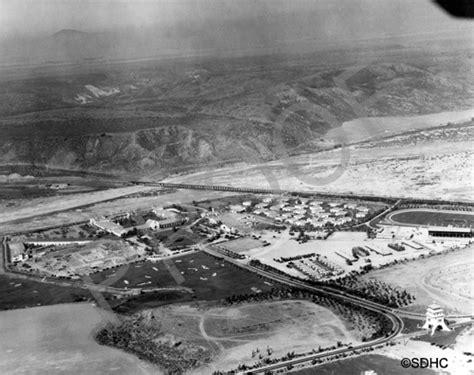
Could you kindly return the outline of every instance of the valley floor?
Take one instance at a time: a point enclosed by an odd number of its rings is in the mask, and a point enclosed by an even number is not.
[[[472,200],[473,188],[474,153],[472,149],[472,126],[451,129],[435,127],[432,119],[421,129],[421,125],[411,118],[400,117],[399,134],[377,141],[367,142],[341,149],[284,158],[278,161],[255,164],[243,164],[178,177],[168,178],[166,182],[222,185],[336,193],[348,193],[398,197],[429,198],[448,200]],[[446,113],[441,113],[439,122],[446,120]],[[392,123],[394,118],[388,118],[388,123]],[[384,122],[383,117],[377,121]]]

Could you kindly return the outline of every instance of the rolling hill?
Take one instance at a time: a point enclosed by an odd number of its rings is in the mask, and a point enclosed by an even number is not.
[[[27,164],[138,176],[159,175],[231,162],[268,160],[280,157],[275,151],[275,122],[283,118],[282,139],[289,153],[294,154],[331,147],[335,144],[325,140],[325,133],[353,119],[376,116],[405,116],[471,108],[474,95],[473,75],[469,74],[472,57],[462,49],[449,56],[436,52],[424,58],[411,49],[396,46],[387,52],[387,47],[379,51],[360,49],[349,52],[335,49],[302,56],[275,55],[252,57],[193,60],[147,61],[106,65],[81,65],[77,67],[35,70],[28,76],[4,76],[0,91],[0,163],[5,164]],[[89,35],[71,30],[64,30],[53,36],[59,40],[81,43]],[[285,111],[302,102],[304,107],[287,116]]]

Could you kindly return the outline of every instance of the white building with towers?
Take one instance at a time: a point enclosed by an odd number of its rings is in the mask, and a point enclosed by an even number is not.
[[[425,322],[422,328],[431,331],[432,336],[436,330],[440,329],[444,331],[448,331],[452,330],[446,325],[445,319],[445,315],[443,309],[437,304],[433,303],[427,307]]]

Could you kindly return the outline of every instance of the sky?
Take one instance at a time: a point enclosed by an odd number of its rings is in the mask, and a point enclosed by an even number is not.
[[[24,62],[31,63],[50,61],[75,61],[91,58],[123,59],[159,56],[178,56],[245,55],[259,53],[302,53],[337,44],[351,46],[356,42],[369,40],[387,44],[402,44],[413,41],[444,39],[448,35],[474,42],[474,21],[453,19],[429,0],[0,0],[0,61],[4,63]],[[78,30],[89,34],[66,33],[54,34],[66,29]]]
[[[4,38],[15,36],[33,35],[38,36],[52,34],[62,29],[74,29],[92,32],[124,28],[145,29],[185,25],[197,25],[211,21],[227,19],[250,19],[256,21],[250,26],[258,33],[259,24],[262,19],[265,33],[265,21],[276,17],[289,14],[288,23],[284,22],[280,25],[282,29],[293,29],[291,23],[298,22],[297,14],[314,13],[321,15],[331,32],[347,38],[372,33],[396,34],[406,32],[432,32],[433,30],[457,28],[470,21],[458,21],[449,17],[429,0],[0,0],[0,36]]]

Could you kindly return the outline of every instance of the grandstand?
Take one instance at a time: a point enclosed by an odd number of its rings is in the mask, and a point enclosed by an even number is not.
[[[432,226],[428,228],[428,235],[435,237],[449,237],[468,238],[472,238],[472,228],[465,227],[443,226]]]

